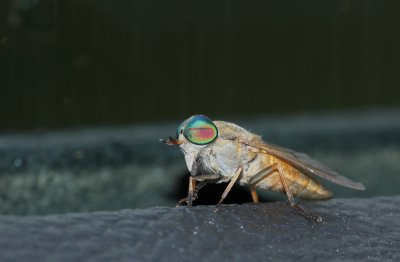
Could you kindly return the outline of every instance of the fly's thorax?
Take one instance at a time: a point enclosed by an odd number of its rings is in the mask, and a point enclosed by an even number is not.
[[[245,146],[243,146],[243,173],[241,178],[239,182],[243,185],[247,185],[250,179],[256,174],[262,170],[270,166],[275,163],[274,162],[273,157],[267,154],[256,152],[252,150]]]
[[[238,167],[242,165],[241,151],[238,145],[235,141],[221,139],[217,139],[209,148],[210,152],[207,152],[208,158],[208,163],[206,162],[205,164],[218,171],[223,177],[230,178],[235,174]]]
[[[222,121],[214,121],[214,122],[217,127],[219,131],[219,137],[222,139],[230,140],[235,141],[239,141],[247,143],[261,142],[262,141],[260,136],[252,133],[249,131],[233,123]]]

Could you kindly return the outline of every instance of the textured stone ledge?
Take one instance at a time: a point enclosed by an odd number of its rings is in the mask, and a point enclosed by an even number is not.
[[[223,205],[217,213],[214,206],[200,206],[189,208],[158,207],[154,208],[105,212],[42,216],[0,216],[0,261],[231,261],[324,261],[328,260],[371,261],[400,261],[400,196],[363,199],[333,199],[328,201],[310,202],[299,202],[309,210],[324,217],[324,223],[318,224],[307,220],[295,212],[287,203],[281,202],[261,204]]]

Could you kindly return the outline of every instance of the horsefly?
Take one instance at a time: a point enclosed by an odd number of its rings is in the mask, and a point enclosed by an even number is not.
[[[197,197],[198,191],[207,183],[214,183],[229,182],[218,203],[217,207],[222,203],[233,186],[237,182],[243,186],[249,186],[253,202],[258,203],[259,199],[255,189],[263,189],[278,192],[282,192],[287,195],[290,205],[298,210],[303,216],[322,223],[322,217],[311,214],[295,203],[294,197],[309,199],[326,199],[331,197],[332,193],[326,188],[315,180],[312,176],[318,176],[342,186],[358,190],[365,190],[364,184],[351,181],[304,154],[265,142],[258,135],[254,134],[235,124],[222,121],[212,121],[204,115],[194,115],[181,123],[176,132],[176,137],[161,141],[169,145],[179,145],[184,154],[186,163],[190,173],[188,195],[187,197],[179,201],[178,205],[186,202],[189,207]]]

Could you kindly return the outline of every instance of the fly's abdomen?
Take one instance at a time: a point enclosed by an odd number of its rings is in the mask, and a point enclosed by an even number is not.
[[[301,172],[287,163],[268,154],[256,154],[256,158],[249,158],[250,160],[248,167],[242,178],[242,183],[245,184],[251,179],[251,176],[257,173],[264,168],[275,165],[280,166],[275,171],[267,175],[256,184],[256,188],[285,193],[280,174],[279,173],[279,168],[282,172],[290,191],[293,196],[308,199],[326,199],[331,197],[332,193],[317,181]]]
[[[318,182],[310,177],[302,173],[288,164],[284,164],[282,168],[290,191],[293,195],[293,196],[306,199],[326,199],[331,197],[332,193],[322,185]]]

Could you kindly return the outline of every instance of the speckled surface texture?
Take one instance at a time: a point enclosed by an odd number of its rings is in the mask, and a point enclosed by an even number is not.
[[[144,209],[60,215],[19,217],[13,216],[0,216],[0,261],[284,261],[400,261],[400,197],[378,197],[367,199],[337,199],[315,202],[300,202],[309,210],[324,217],[324,223],[311,222],[296,213],[287,203],[279,202],[264,204],[223,205],[217,213],[214,206],[181,207],[177,208],[159,207]]]

